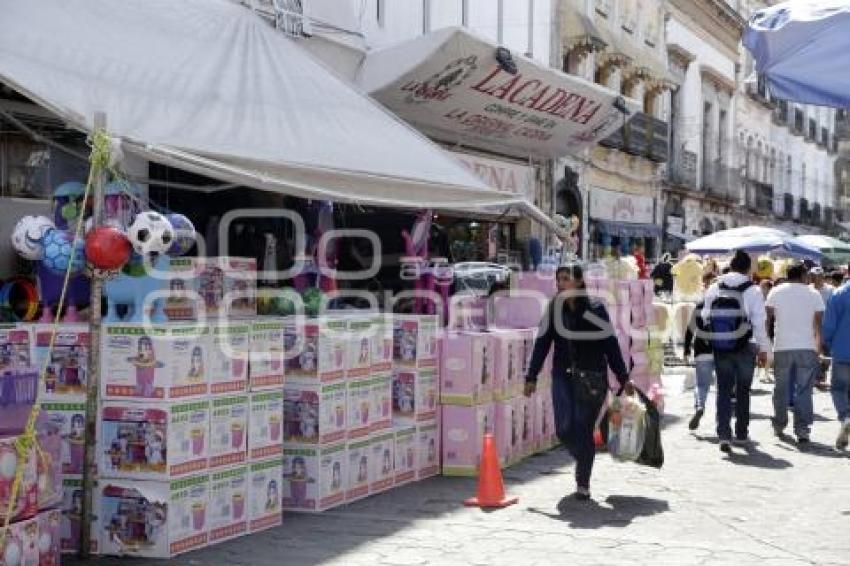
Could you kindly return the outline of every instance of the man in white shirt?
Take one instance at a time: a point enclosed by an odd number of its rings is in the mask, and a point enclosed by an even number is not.
[[[702,317],[709,327],[714,353],[717,382],[717,430],[721,451],[731,453],[732,431],[731,427],[732,407],[732,391],[735,390],[735,442],[743,444],[749,440],[748,431],[750,416],[750,393],[757,361],[761,367],[766,364],[770,345],[766,330],[766,316],[763,294],[758,286],[754,285],[750,276],[752,260],[748,254],[739,250],[735,254],[730,264],[731,272],[721,276],[706,292]],[[734,297],[734,301],[738,306],[735,318],[739,318],[740,327],[731,332],[719,330],[721,319],[730,319],[728,309],[719,309],[718,305],[729,301],[729,297]],[[730,333],[733,338],[725,337]]]
[[[766,303],[769,329],[773,329],[774,341],[774,364],[775,386],[773,397],[774,412],[773,425],[776,435],[781,436],[788,423],[788,409],[789,387],[793,387],[794,409],[794,430],[799,444],[808,443],[813,417],[812,389],[820,370],[819,356],[821,340],[821,328],[824,309],[824,302],[818,290],[805,284],[805,267],[800,263],[789,267],[787,273],[788,281],[774,288],[768,296]]]

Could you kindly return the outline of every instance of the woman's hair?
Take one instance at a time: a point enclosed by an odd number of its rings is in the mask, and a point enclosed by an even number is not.
[[[569,263],[559,266],[556,271],[556,279],[563,273],[567,274],[570,279],[575,279],[583,281],[583,269],[580,263],[575,262]]]

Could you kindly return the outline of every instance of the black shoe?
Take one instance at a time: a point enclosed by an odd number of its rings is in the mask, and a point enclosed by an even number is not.
[[[725,453],[730,454],[732,451],[731,443],[727,440],[724,440],[720,441],[720,450]]]
[[[809,437],[805,436],[798,436],[797,439],[797,444],[800,446],[808,445],[811,442]]]
[[[704,409],[700,408],[701,409],[697,409],[695,413],[689,422],[688,426],[690,430],[696,430],[699,426],[701,419],[704,414]]]
[[[592,498],[590,493],[589,488],[578,487],[573,495],[573,498],[578,501],[588,501]]]

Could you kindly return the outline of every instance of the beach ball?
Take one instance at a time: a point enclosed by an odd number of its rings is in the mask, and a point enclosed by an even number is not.
[[[166,218],[171,224],[174,231],[174,240],[171,246],[167,251],[167,255],[174,257],[184,255],[190,251],[196,240],[196,232],[192,223],[186,216],[176,213],[166,215]]]
[[[45,216],[38,216],[28,215],[23,217],[16,223],[11,236],[11,243],[16,252],[22,257],[26,259],[35,261],[43,259],[44,254],[44,248],[42,240],[49,230],[55,229],[55,225],[50,219]]]
[[[132,250],[128,238],[119,230],[111,226],[101,226],[90,230],[85,239],[85,252],[88,262],[95,268],[101,270],[118,270],[129,260]]]
[[[76,274],[83,270],[86,262],[84,241],[80,239],[75,241],[72,233],[56,229],[48,231],[43,239],[44,253],[42,264],[50,271],[57,274],[64,274],[70,268],[71,274]]]

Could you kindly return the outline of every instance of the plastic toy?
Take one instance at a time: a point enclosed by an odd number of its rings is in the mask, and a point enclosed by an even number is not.
[[[174,239],[172,244],[166,252],[169,256],[173,257],[182,256],[189,252],[195,243],[196,233],[194,226],[190,220],[182,214],[173,213],[166,215],[166,218],[173,228],[174,234]]]
[[[145,318],[145,307],[149,302],[150,310],[150,321],[154,323],[162,323],[167,321],[167,317],[164,311],[165,293],[168,283],[168,279],[164,274],[169,266],[168,256],[160,255],[153,261],[154,274],[146,274],[144,266],[134,265],[127,266],[122,273],[115,278],[107,281],[104,288],[107,299],[107,311],[104,321],[109,322],[123,321],[128,322],[142,322]],[[118,317],[118,305],[126,307],[128,312],[122,317]]]
[[[174,229],[169,221],[162,215],[153,211],[146,211],[137,215],[128,229],[128,237],[136,253],[145,256],[155,253],[167,253],[175,239]]]
[[[116,228],[111,226],[101,226],[93,229],[85,236],[85,252],[87,260],[94,268],[102,270],[117,270],[124,266],[131,257],[131,245],[126,236]]]

